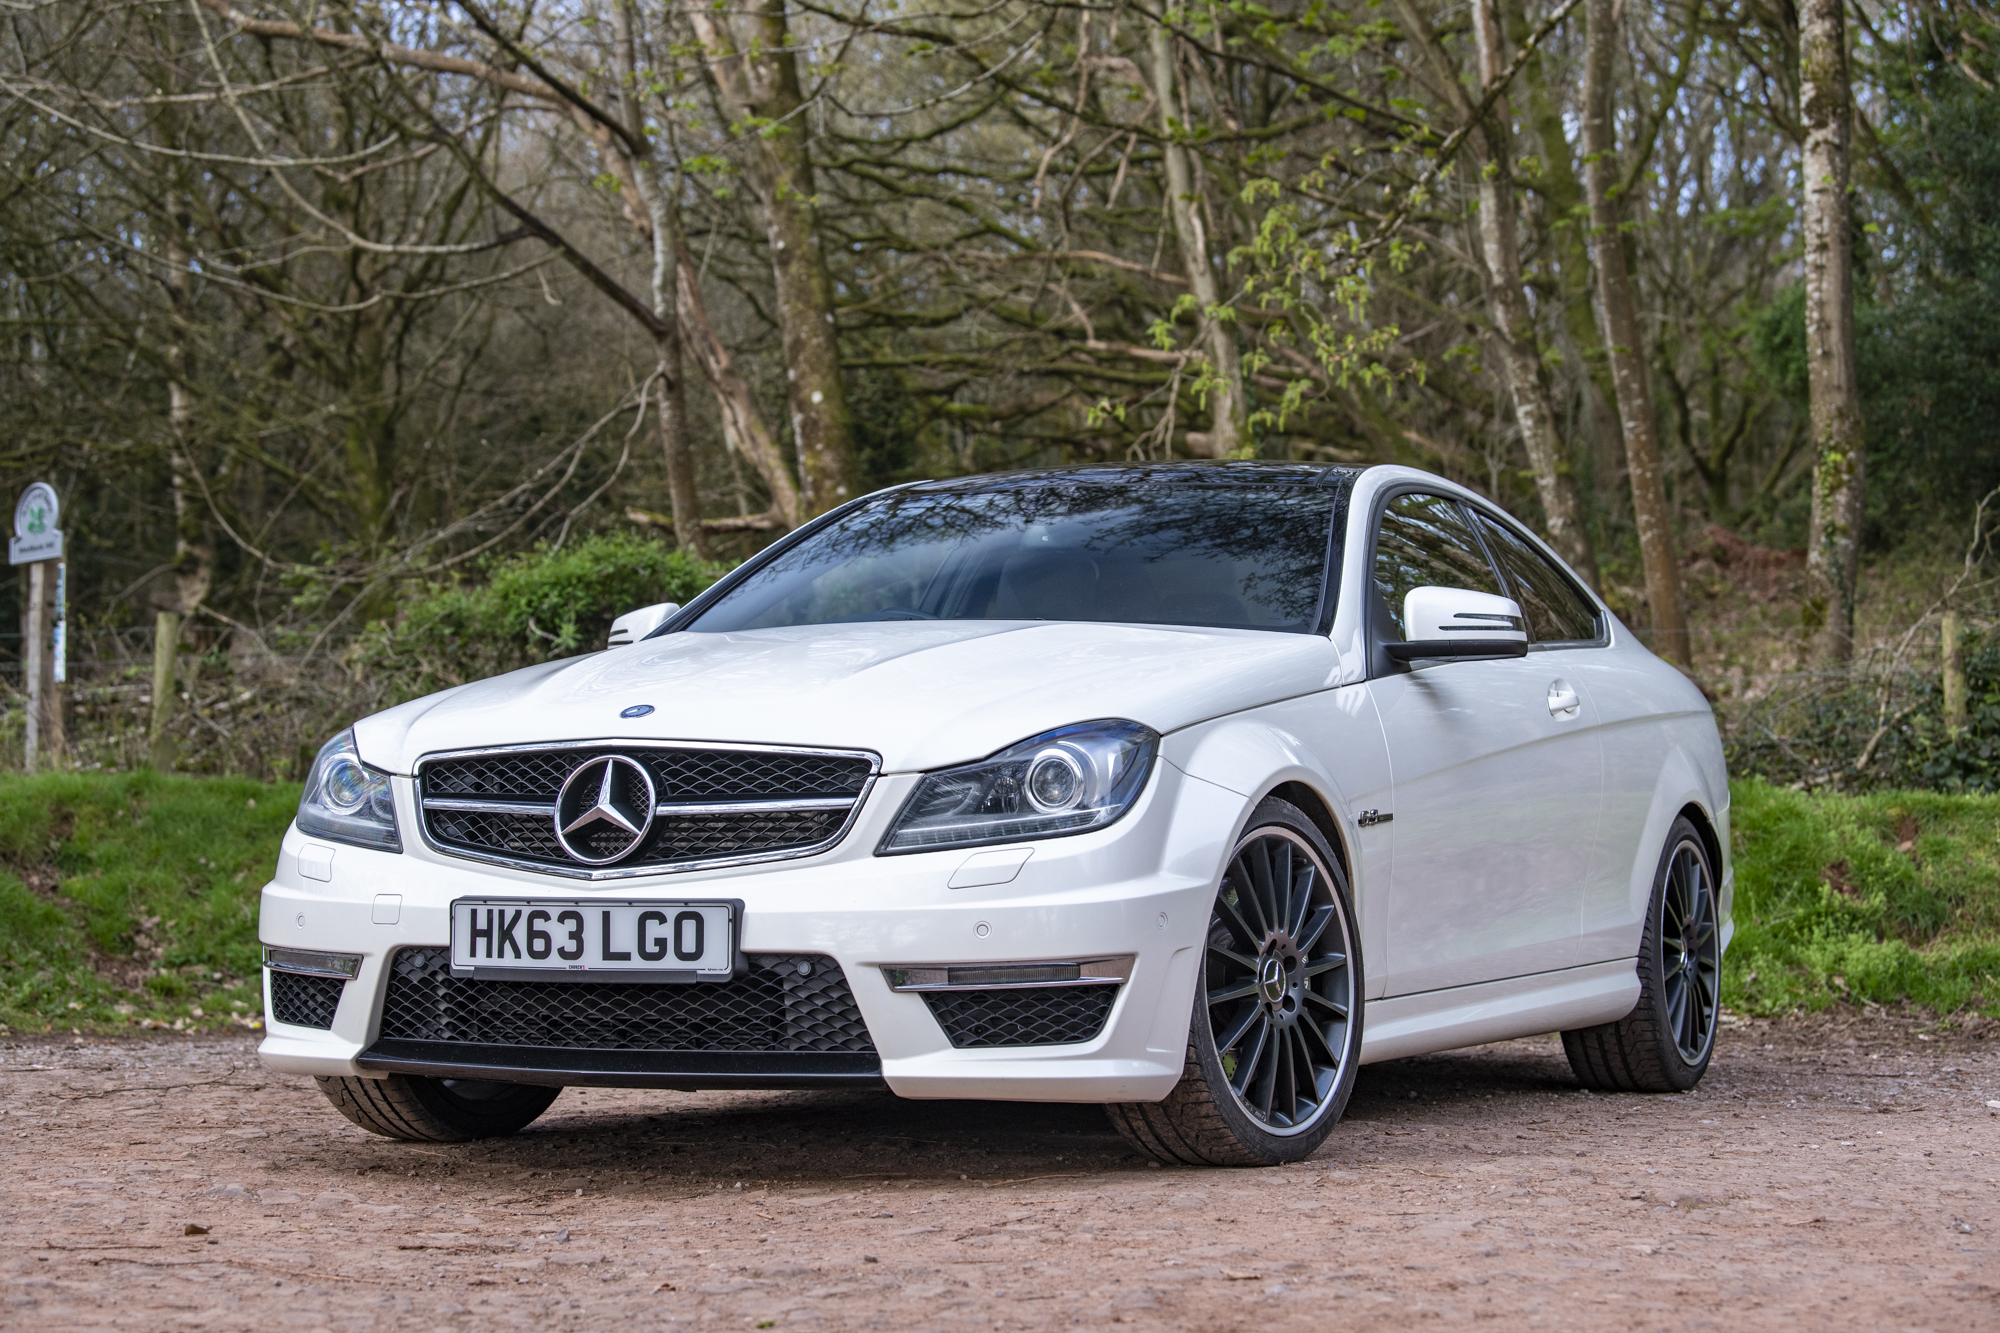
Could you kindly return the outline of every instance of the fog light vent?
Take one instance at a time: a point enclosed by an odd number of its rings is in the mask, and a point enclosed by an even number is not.
[[[331,1030],[345,983],[342,978],[273,971],[270,977],[270,1019],[278,1023],[324,1030]]]
[[[1119,992],[1114,985],[927,991],[922,996],[954,1048],[1022,1047],[1077,1043],[1093,1040],[1101,1033]]]

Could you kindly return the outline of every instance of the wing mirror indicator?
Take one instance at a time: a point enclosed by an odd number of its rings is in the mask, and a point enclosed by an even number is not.
[[[664,602],[626,613],[613,620],[607,639],[607,647],[626,646],[644,639],[682,608],[678,603]]]
[[[1468,589],[1424,586],[1411,589],[1404,598],[1404,623],[1408,641],[1383,645],[1389,657],[1398,661],[1445,658],[1525,657],[1528,645],[1524,619],[1517,603],[1511,599]]]

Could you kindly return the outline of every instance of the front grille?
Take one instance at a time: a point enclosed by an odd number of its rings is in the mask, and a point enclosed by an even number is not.
[[[1120,987],[1109,985],[1092,986],[1040,987],[924,992],[923,999],[955,1048],[1037,1046],[1086,1042],[1100,1035]]]
[[[822,955],[748,954],[748,974],[726,982],[677,984],[581,981],[505,981],[452,977],[445,947],[418,947],[398,950],[391,964],[379,1035],[384,1040],[589,1051],[809,1053],[872,1053],[875,1049],[838,962]]]
[[[270,974],[270,1017],[273,1022],[325,1030],[331,1029],[345,983],[343,978],[312,976],[275,971]]]
[[[454,757],[425,763],[419,777],[425,827],[431,840],[446,851],[533,864],[598,877],[692,866],[721,859],[797,855],[830,847],[844,830],[875,772],[875,761],[862,755],[699,748],[583,747]],[[554,806],[564,782],[580,766],[612,752],[625,755],[647,768],[662,806],[712,805],[714,809],[658,813],[645,839],[606,869],[590,871],[564,849],[555,832]],[[615,856],[627,836],[612,827],[571,835],[584,851],[596,857]],[[836,804],[824,809],[730,809],[731,804],[810,800]],[[515,808],[443,809],[467,802]]]

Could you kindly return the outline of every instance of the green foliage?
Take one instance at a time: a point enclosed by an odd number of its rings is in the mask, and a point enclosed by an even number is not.
[[[2000,797],[1888,791],[1858,797],[1805,793],[1750,779],[1732,784],[1736,933],[1724,967],[1725,1002],[1754,1014],[1817,1008],[1842,1000],[1887,1004],[1908,1000],[1944,1015],[1967,1008],[2000,1014]]]
[[[486,569],[487,581],[435,585],[406,605],[394,621],[372,623],[355,650],[354,665],[390,680],[394,697],[408,698],[532,664],[601,648],[613,618],[658,602],[686,602],[721,576],[724,567],[703,565],[680,550],[630,534],[612,533],[585,538],[555,551],[542,548],[497,562]]]
[[[1814,682],[1814,692],[1732,719],[1726,749],[1731,772],[1757,775],[1774,782],[1855,792],[1907,788],[1974,794],[2000,793],[2000,634],[1965,631],[1961,636],[1961,659],[1968,685],[1967,726],[1954,733],[1944,723],[1941,679],[1933,672],[1904,671],[1894,681],[1885,701],[1882,681],[1856,675],[1834,676]],[[1855,767],[1862,754],[1870,755],[1866,766]]]
[[[260,962],[255,927],[258,901],[297,803],[298,787],[227,778],[189,778],[142,771],[115,775],[66,773],[0,777],[0,1025],[31,1031],[112,1030],[143,1023],[213,1027],[247,1023],[261,1015]]]
[[[1907,181],[1907,201],[1884,211],[1886,229],[1874,249],[1880,265],[1897,264],[1907,275],[1904,288],[1857,309],[1865,415],[1869,432],[1870,523],[1885,536],[1907,527],[1910,511],[1951,511],[2000,482],[2000,441],[1991,427],[2000,413],[2000,211],[2000,99],[1990,91],[2000,72],[2000,24],[1975,10],[1943,32],[1927,24],[1915,28],[1906,58],[1886,64],[1882,72],[1896,113],[1886,126],[1890,157]]]
[[[1751,318],[1749,342],[1753,363],[1782,398],[1803,411],[1808,399],[1808,377],[1805,320],[1805,293],[1803,284],[1795,283],[1780,290],[1773,301]]]

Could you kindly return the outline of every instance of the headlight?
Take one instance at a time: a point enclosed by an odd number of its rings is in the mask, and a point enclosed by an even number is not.
[[[389,776],[366,767],[360,759],[350,730],[329,741],[319,752],[304,787],[296,818],[299,829],[308,835],[377,849],[401,852],[401,847]]]
[[[1110,825],[1123,815],[1143,789],[1158,747],[1158,734],[1131,720],[1103,720],[1067,726],[1029,739],[978,763],[925,775],[876,851],[880,855],[1045,838],[1085,832]]]

